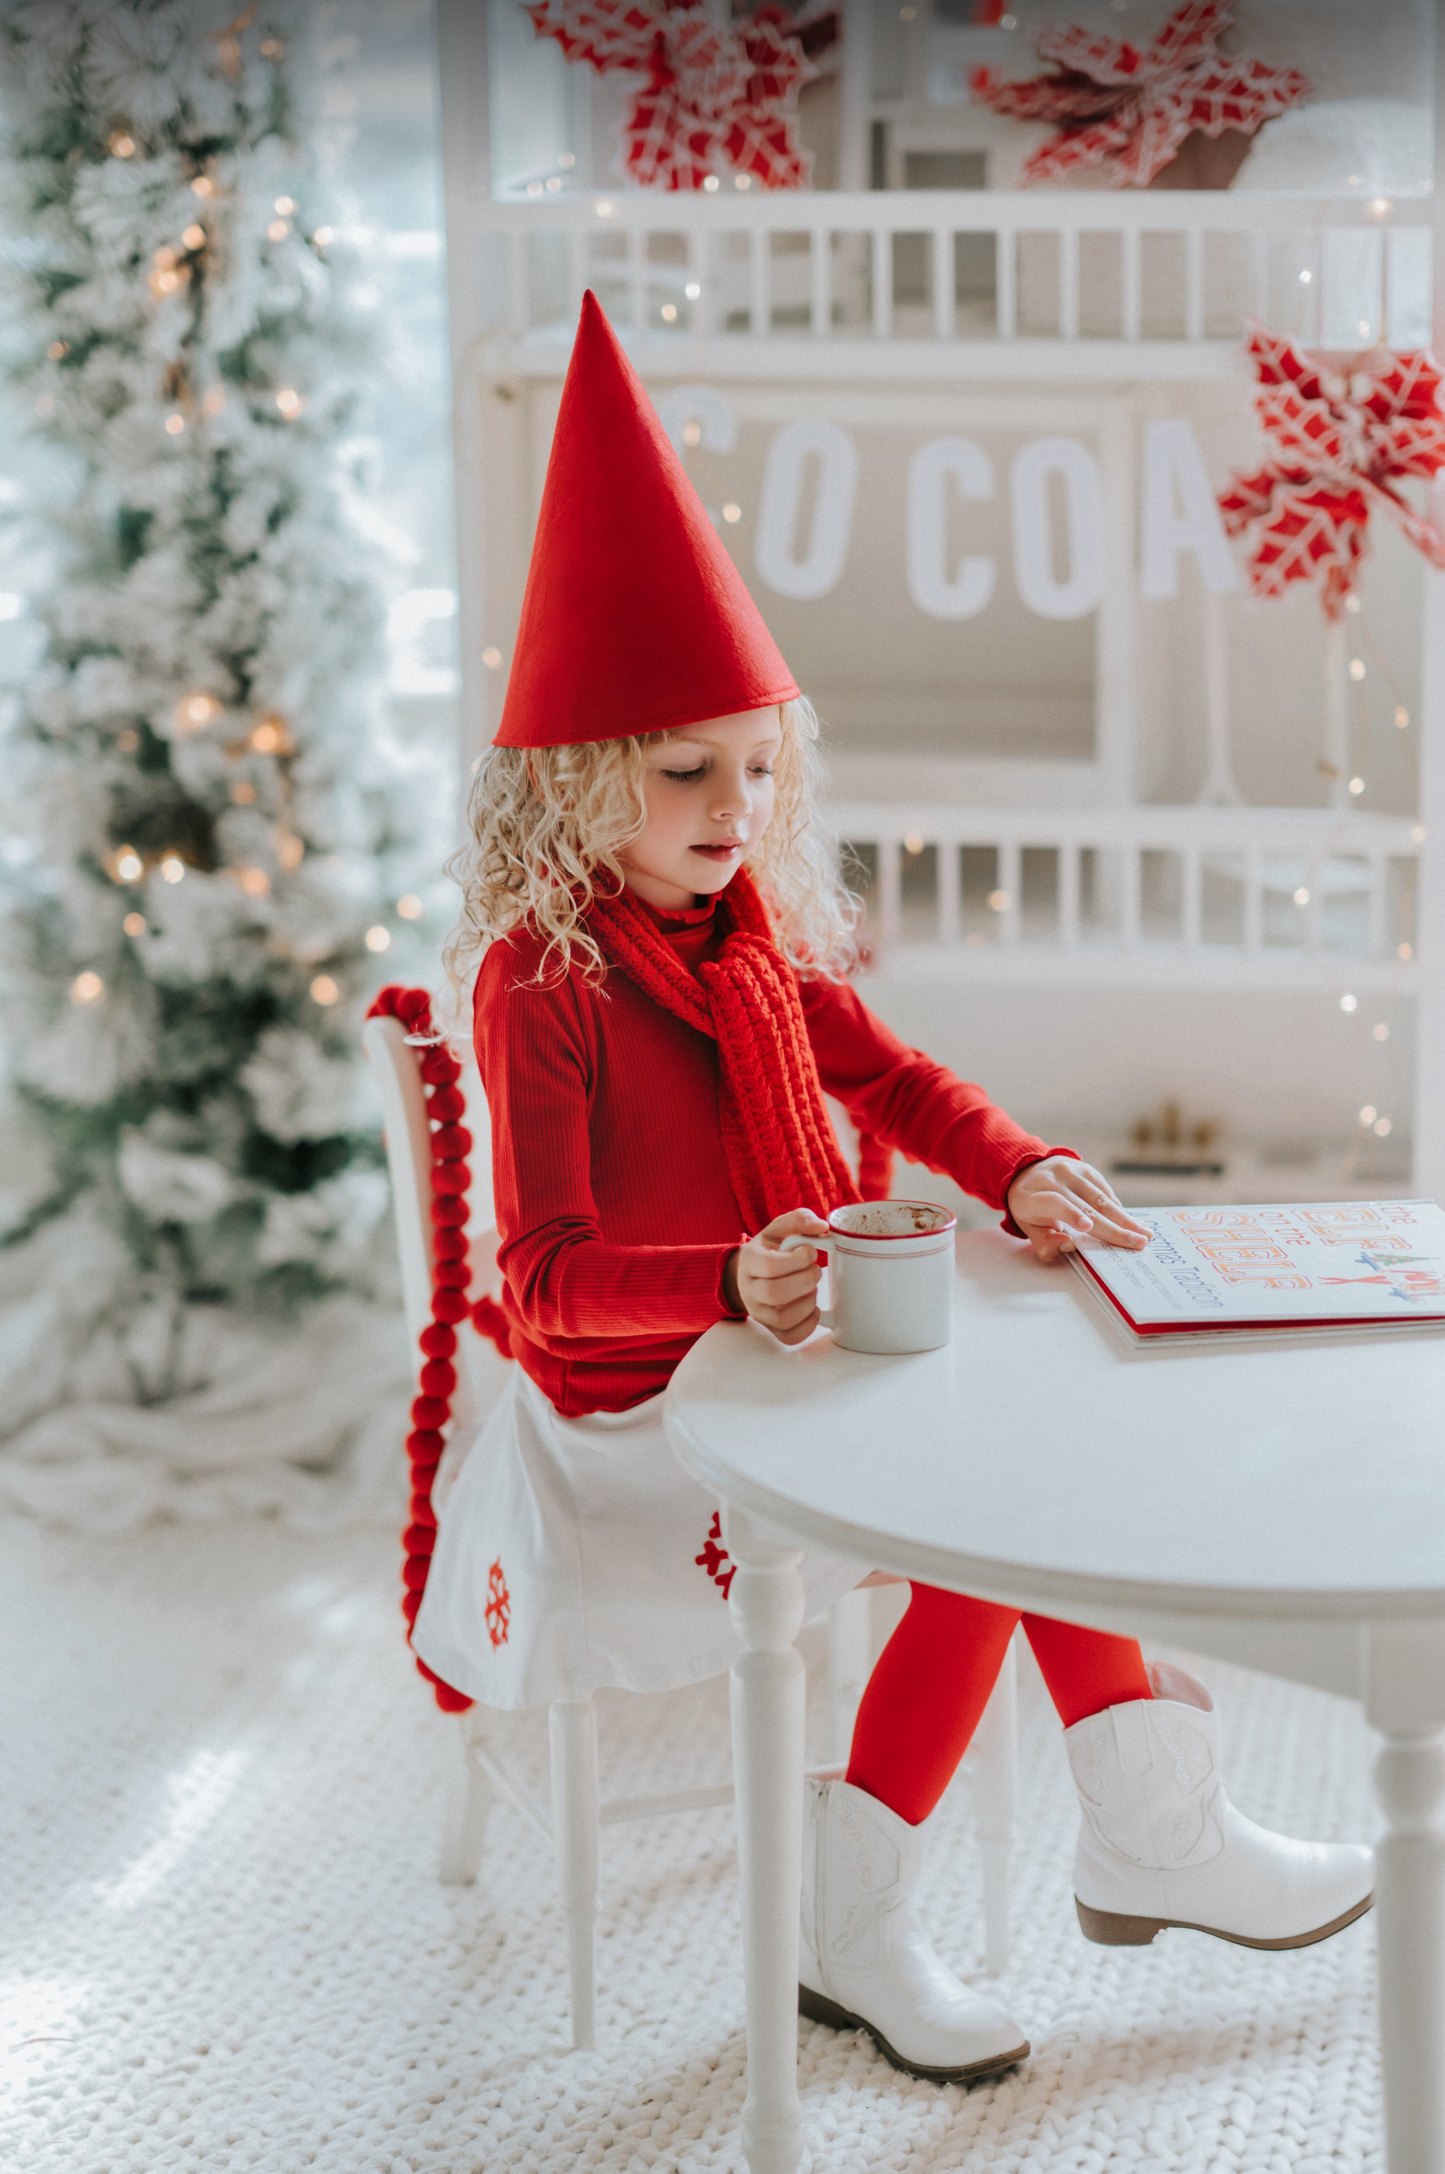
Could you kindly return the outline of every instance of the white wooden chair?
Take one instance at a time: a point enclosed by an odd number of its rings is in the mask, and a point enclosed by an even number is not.
[[[551,1814],[495,1747],[493,1716],[477,1705],[458,1717],[460,1746],[446,1813],[439,1877],[446,1884],[472,1884],[480,1870],[487,1820],[496,1794],[504,1797],[555,1849],[568,1936],[573,2044],[581,2050],[595,2044],[594,1934],[600,1828],[622,1821],[727,1805],[734,1801],[731,1784],[606,1801],[600,1797],[595,1705],[591,1699],[554,1702],[549,1709]],[[429,1127],[419,1067],[401,1021],[381,1015],[365,1021],[363,1040],[380,1092],[400,1261],[404,1310],[413,1352],[431,1316],[432,1278]],[[967,1759],[983,1863],[988,1971],[996,1976],[1006,1968],[1008,1952],[1008,1877],[1013,1827],[1015,1767],[1015,1666],[1012,1646]],[[840,1763],[846,1760],[854,1713],[875,1658],[870,1588],[862,1586],[840,1600],[829,1616],[829,1733]],[[490,1344],[464,1322],[458,1326],[458,1386],[453,1401],[453,1436],[473,1428],[485,1403],[487,1375],[497,1363]],[[470,1252],[473,1294],[499,1287],[489,1203],[482,1229],[476,1186]],[[469,1125],[481,1144],[488,1122],[474,1090]],[[837,1773],[838,1763],[814,1772]]]

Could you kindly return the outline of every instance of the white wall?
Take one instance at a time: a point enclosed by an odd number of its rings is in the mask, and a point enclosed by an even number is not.
[[[1169,1098],[1181,1102],[1190,1118],[1220,1119],[1230,1142],[1269,1149],[1346,1148],[1364,1103],[1391,1114],[1398,1135],[1408,1137],[1413,1054],[1413,1006],[1397,998],[1363,997],[1355,1014],[1342,1014],[1334,989],[1315,994],[1059,986],[1026,989],[903,980],[879,974],[862,984],[864,999],[905,1039],[989,1090],[1022,1124],[1065,1145],[1080,1131],[1122,1146],[1131,1123]],[[1378,1023],[1391,1029],[1383,1044],[1372,1037]]]

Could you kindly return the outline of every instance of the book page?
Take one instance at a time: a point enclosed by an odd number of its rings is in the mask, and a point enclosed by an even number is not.
[[[1445,1212],[1433,1201],[1383,1201],[1130,1210],[1154,1235],[1140,1254],[1090,1243],[1080,1248],[1082,1262],[1137,1327],[1406,1320],[1445,1315]]]

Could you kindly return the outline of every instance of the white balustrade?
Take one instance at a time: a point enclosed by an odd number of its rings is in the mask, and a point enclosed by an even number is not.
[[[595,286],[616,323],[677,353],[677,368],[758,366],[757,342],[777,351],[806,342],[806,367],[815,372],[857,365],[856,346],[890,342],[905,368],[935,367],[940,346],[979,368],[1002,343],[1010,346],[1009,371],[1051,368],[1049,349],[1068,342],[1071,373],[1116,369],[1131,355],[1173,375],[1218,368],[1253,316],[1315,344],[1358,346],[1384,337],[1399,347],[1424,342],[1430,330],[1429,202],[1345,196],[1308,201],[1225,192],[764,192],[674,195],[622,190],[534,199],[475,199],[461,211],[459,244],[476,252],[479,332],[506,333],[526,348],[570,336],[584,286]]]
[[[876,967],[889,972],[958,974],[987,980],[1071,979],[1410,992],[1415,976],[1414,896],[1423,829],[1409,818],[1327,811],[1145,806],[1092,810],[839,803],[828,814],[846,849],[849,880],[865,901],[867,937]]]

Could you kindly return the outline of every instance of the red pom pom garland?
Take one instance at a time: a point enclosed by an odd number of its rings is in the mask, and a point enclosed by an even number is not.
[[[406,1445],[411,1467],[412,1491],[408,1523],[403,1533],[402,1610],[410,1635],[425,1588],[436,1536],[436,1521],[429,1497],[442,1451],[458,1379],[456,1326],[473,1312],[468,1295],[470,1273],[465,1236],[471,1171],[467,1158],[475,1142],[463,1123],[465,1099],[457,1085],[462,1069],[439,1040],[420,1056],[419,1066],[431,1126],[431,1212],[434,1264],[432,1320],[419,1337],[422,1359]],[[394,1016],[415,1036],[434,1035],[429,993],[389,984],[378,993],[367,1016]],[[483,1298],[477,1306],[477,1326],[510,1357],[505,1318],[493,1300]],[[447,1712],[463,1712],[474,1702],[444,1682],[418,1657],[417,1668],[432,1684],[438,1705]]]

